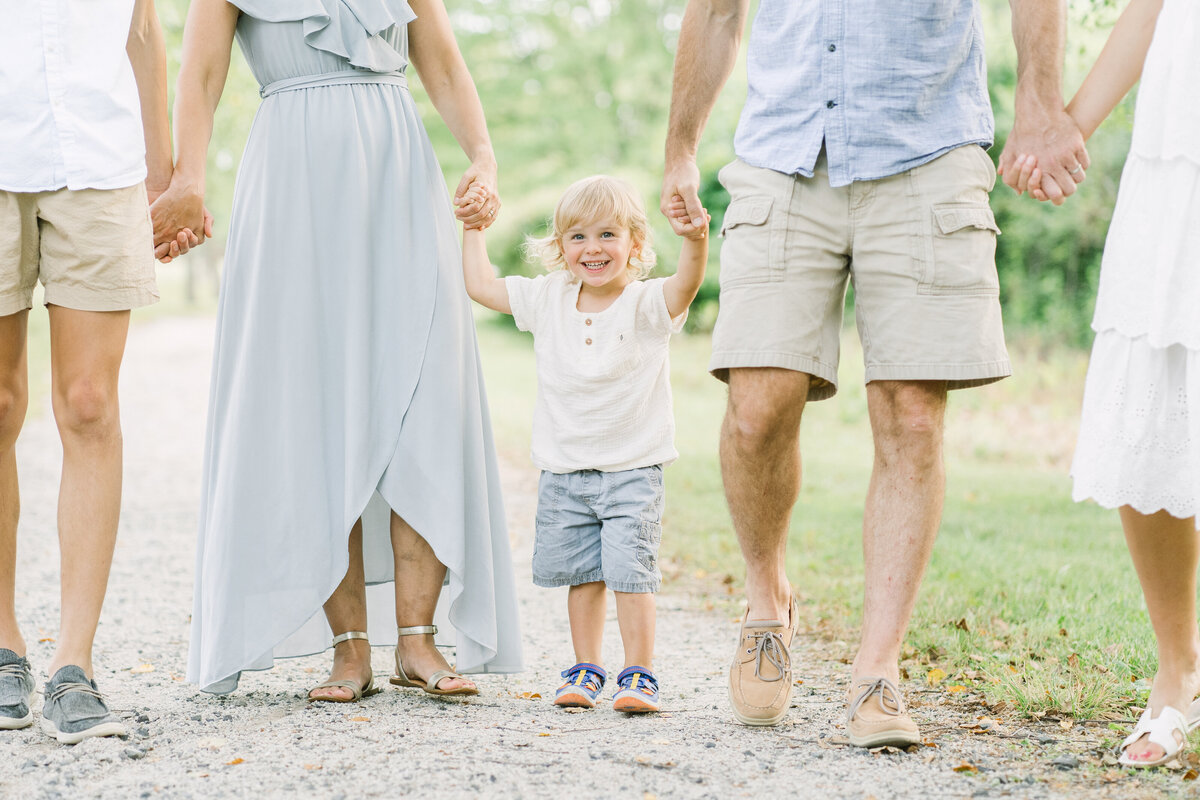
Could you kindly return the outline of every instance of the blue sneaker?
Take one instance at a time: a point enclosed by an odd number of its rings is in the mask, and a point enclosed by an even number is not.
[[[33,718],[31,703],[34,692],[34,681],[29,662],[10,649],[0,649],[0,730],[13,730],[27,727],[32,724]]]
[[[80,667],[69,664],[58,670],[45,686],[44,691],[45,697],[42,712],[42,730],[62,744],[75,744],[86,738],[102,736],[126,736],[125,727],[110,712],[94,681],[88,679]]]
[[[592,708],[607,679],[606,671],[599,666],[591,663],[581,662],[562,672],[561,676],[568,680],[557,690],[554,704],[561,707]]]
[[[631,666],[624,669],[617,677],[619,689],[614,696],[613,708],[617,711],[629,713],[645,713],[656,712],[660,710],[658,681],[652,672],[640,666]]]

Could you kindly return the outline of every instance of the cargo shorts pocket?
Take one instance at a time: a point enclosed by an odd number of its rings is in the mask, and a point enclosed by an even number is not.
[[[919,293],[931,295],[998,295],[999,285],[995,261],[996,237],[1000,232],[991,209],[986,203],[962,202],[933,204],[924,265],[920,281]]]

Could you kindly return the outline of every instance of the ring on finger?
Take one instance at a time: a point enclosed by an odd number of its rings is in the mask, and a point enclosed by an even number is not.
[[[1083,167],[1081,164],[1077,164],[1077,166],[1073,169],[1068,172],[1069,175],[1074,176],[1083,172]]]

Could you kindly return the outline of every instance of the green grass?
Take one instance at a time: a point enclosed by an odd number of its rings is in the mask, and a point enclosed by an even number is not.
[[[1129,705],[1143,699],[1155,666],[1151,632],[1115,512],[1071,501],[1068,475],[1087,354],[1030,342],[1013,348],[1015,376],[992,386],[951,393],[946,439],[948,484],[943,525],[906,643],[903,667],[911,679],[925,679],[934,667],[948,674],[939,685],[961,687],[1024,713],[1055,712],[1078,718],[1126,717]],[[839,395],[806,408],[802,433],[804,484],[789,533],[788,573],[802,602],[807,632],[827,639],[836,657],[851,658],[862,604],[861,520],[872,457],[859,345],[852,330],[844,339]],[[744,571],[724,500],[717,456],[717,437],[725,402],[724,387],[706,373],[709,339],[696,335],[677,338],[671,351],[679,459],[668,471],[663,559],[669,581],[695,583],[717,601],[737,598]],[[493,318],[483,317],[479,329],[499,446],[508,452],[527,453],[535,383],[530,339]]]

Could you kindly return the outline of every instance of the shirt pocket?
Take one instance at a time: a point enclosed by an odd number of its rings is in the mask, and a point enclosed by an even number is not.
[[[943,295],[999,295],[999,285],[995,262],[996,238],[1000,232],[991,209],[986,203],[966,202],[946,202],[932,205],[927,255],[919,289],[920,294]]]

